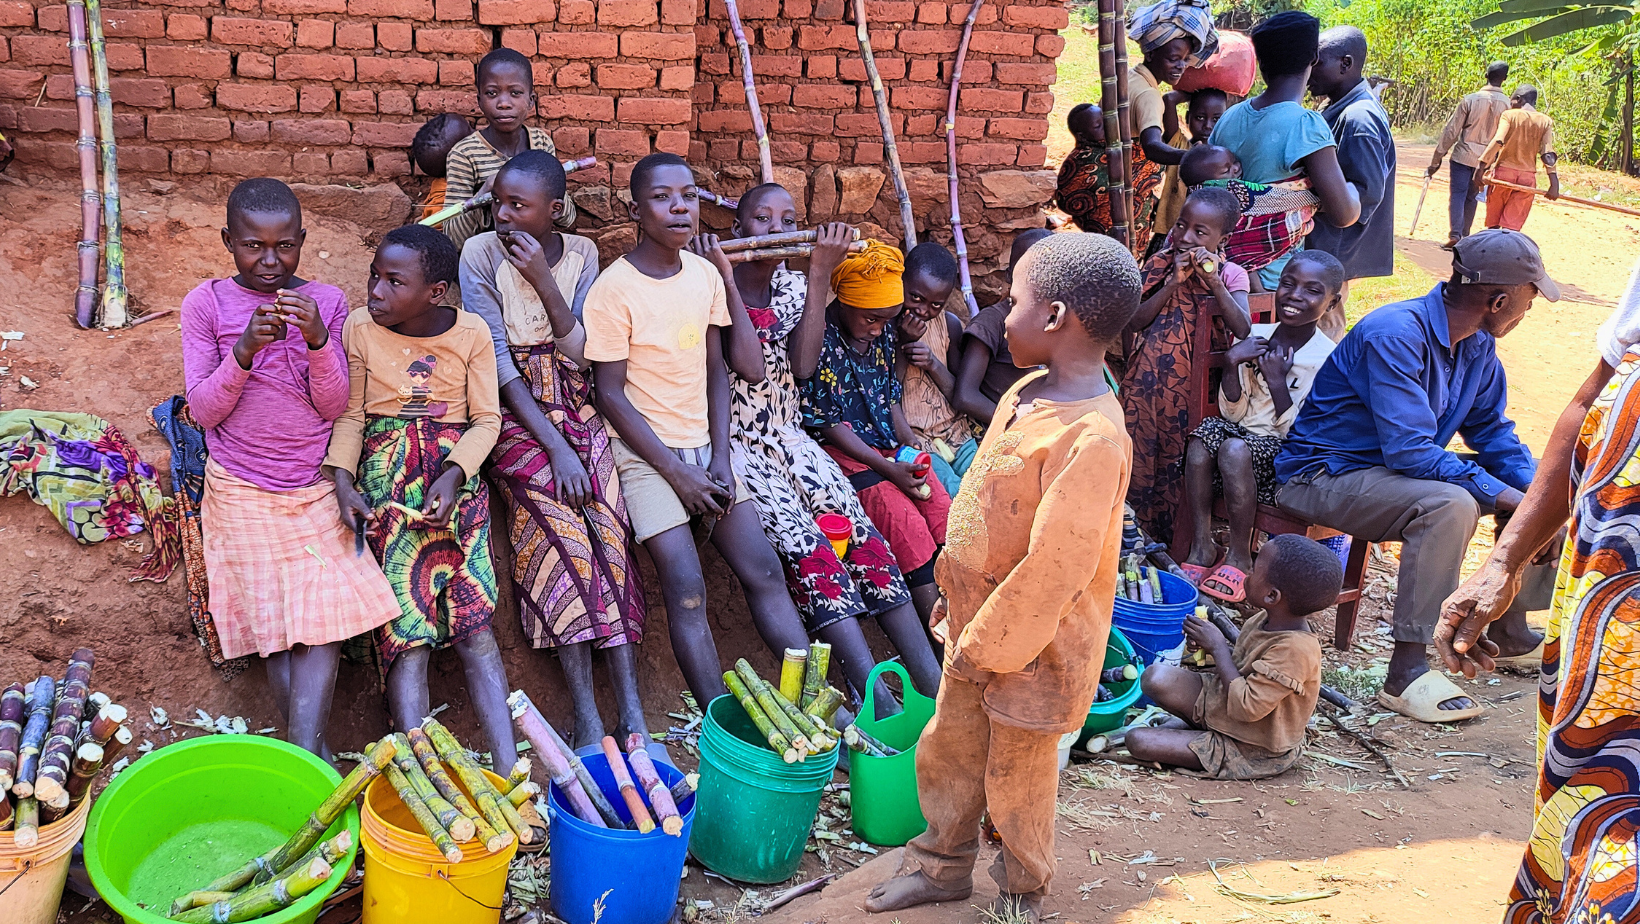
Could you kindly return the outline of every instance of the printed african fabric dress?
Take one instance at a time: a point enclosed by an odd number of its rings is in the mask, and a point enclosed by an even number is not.
[[[773,276],[769,308],[747,309],[762,345],[767,373],[763,382],[751,384],[733,375],[731,445],[733,469],[747,488],[769,540],[782,559],[790,591],[810,633],[845,617],[887,612],[911,599],[888,543],[864,512],[848,479],[816,441],[803,429],[798,390],[787,351],[789,337],[803,315],[808,284],[804,274],[781,268]],[[828,512],[848,517],[854,529],[846,555],[840,560],[815,520]]]
[[[1111,226],[1111,201],[1107,150],[1076,147],[1067,155],[1059,171],[1057,181],[1057,206],[1067,213],[1080,230],[1090,233],[1109,234]]]
[[[1629,352],[1585,419],[1574,454],[1572,520],[1562,556],[1546,636],[1540,686],[1538,733],[1540,768],[1533,830],[1504,917],[1505,924],[1631,924],[1640,920],[1636,838],[1640,823],[1640,532],[1635,525],[1640,509],[1640,353]]]

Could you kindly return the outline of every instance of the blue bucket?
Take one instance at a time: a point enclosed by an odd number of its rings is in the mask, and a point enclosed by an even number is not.
[[[1143,665],[1152,664],[1161,656],[1176,649],[1184,640],[1183,624],[1186,617],[1194,612],[1198,598],[1197,589],[1183,579],[1165,571],[1159,573],[1163,602],[1147,604],[1117,596],[1114,606],[1112,625],[1121,630]]]
[[[680,836],[666,835],[658,826],[649,833],[595,827],[575,815],[556,786],[550,786],[549,801],[550,901],[552,913],[569,924],[591,924],[596,920],[636,924],[667,924],[674,916],[695,813],[695,799],[691,795],[678,806],[684,825]],[[582,757],[582,762],[623,821],[630,821],[630,815],[613,777],[606,757],[600,753]],[[656,762],[656,770],[665,786],[674,786],[684,776],[677,768]]]

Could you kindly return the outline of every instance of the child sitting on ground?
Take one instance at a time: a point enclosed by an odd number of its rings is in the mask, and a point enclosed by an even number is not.
[[[456,113],[442,113],[431,118],[418,130],[411,143],[410,157],[414,165],[425,175],[433,179],[417,220],[423,220],[438,212],[443,206],[447,184],[447,169],[450,152],[457,143],[473,133],[474,127],[468,119]]]
[[[786,581],[809,633],[832,645],[836,661],[854,689],[863,694],[875,661],[858,618],[874,615],[902,655],[916,687],[931,697],[939,685],[939,665],[886,540],[865,513],[846,475],[803,428],[797,374],[812,375],[823,343],[829,276],[844,257],[853,232],[847,224],[835,223],[820,227],[807,278],[778,260],[748,261],[735,266],[736,286],[746,302],[750,324],[730,327],[730,336],[755,335],[768,372],[761,383],[731,375],[733,398],[731,445],[735,474],[745,481],[765,534],[785,564]],[[732,232],[737,238],[785,233],[798,230],[794,197],[778,184],[763,184],[741,195]],[[816,521],[827,514],[843,515],[853,526],[843,554],[839,554]]]
[[[980,819],[987,811],[1001,838],[1001,855],[990,869],[1002,892],[993,907],[996,919],[1037,922],[1055,870],[1054,830],[1060,735],[1081,728],[1096,694],[1098,674],[1087,666],[1102,663],[1110,625],[1120,553],[1129,452],[1118,403],[1106,382],[1103,355],[1116,346],[1139,301],[1140,277],[1127,249],[1106,236],[1065,232],[1041,241],[1026,254],[1013,281],[1008,335],[1019,361],[1047,369],[1031,372],[1005,394],[952,514],[958,526],[939,565],[946,658],[935,714],[918,745],[918,799],[929,826],[907,845],[899,873],[873,890],[864,907],[875,914],[927,903],[967,899],[980,843]]]
[[[1224,188],[1235,195],[1242,208],[1241,218],[1225,243],[1226,257],[1244,267],[1264,267],[1289,254],[1291,241],[1299,240],[1313,228],[1313,219],[1321,200],[1310,190],[1308,180],[1299,179],[1273,184],[1252,183],[1241,179],[1242,167],[1240,160],[1227,148],[1204,143],[1191,149],[1179,166],[1181,182],[1193,190],[1204,186]],[[1259,273],[1250,271],[1250,288],[1255,292],[1267,291]]]
[[[325,738],[342,641],[376,629],[399,613],[392,589],[373,562],[354,556],[354,532],[334,518],[333,485],[320,473],[333,422],[348,409],[348,364],[342,336],[348,305],[341,289],[297,277],[305,233],[299,203],[290,187],[276,179],[260,178],[240,182],[229,195],[222,237],[238,272],[233,278],[205,281],[185,297],[180,308],[187,406],[203,431],[207,452],[201,509],[210,612],[226,659],[258,654],[265,661],[270,686],[289,731],[288,741],[329,759]]]
[[[1056,200],[1058,207],[1069,215],[1077,227],[1084,232],[1109,234],[1112,227],[1109,171],[1103,111],[1097,104],[1079,103],[1072,108],[1067,117],[1067,127],[1075,143],[1073,150],[1065,157],[1058,174]]]
[[[962,339],[962,353],[953,400],[955,406],[982,427],[990,426],[1000,396],[1029,371],[1017,366],[1010,352],[1004,327],[1012,306],[1011,299],[1004,299],[980,311],[970,320]],[[1045,229],[1031,229],[1019,233],[1012,242],[1007,276],[1011,283],[1014,270],[1025,253],[1036,243],[1052,234]]]
[[[837,296],[827,309],[827,323],[815,371],[801,383],[803,421],[849,478],[867,515],[886,538],[905,577],[920,616],[926,621],[939,597],[932,572],[939,547],[944,544],[951,496],[931,471],[918,471],[914,462],[895,458],[902,447],[914,448],[915,438],[901,407],[903,389],[895,370],[899,336],[895,321],[905,301],[904,261],[897,247],[869,240],[867,250],[845,258],[832,273],[831,286]]]
[[[547,130],[524,124],[537,110],[533,71],[529,59],[511,48],[497,48],[480,59],[475,71],[478,105],[486,120],[485,127],[458,142],[448,155],[446,193],[441,207],[455,206],[491,189],[494,176],[505,162],[526,150],[537,150],[556,156],[556,148]],[[460,249],[472,235],[495,228],[490,209],[476,209],[447,220],[441,228]],[[559,228],[571,229],[577,214],[572,200],[566,197],[563,209],[554,222]]]
[[[1247,585],[1247,599],[1265,611],[1247,621],[1233,646],[1215,625],[1192,614],[1186,618],[1185,630],[1191,644],[1213,657],[1213,669],[1203,673],[1158,662],[1145,669],[1141,679],[1143,693],[1178,718],[1161,727],[1131,729],[1125,743],[1135,759],[1207,772],[1213,778],[1247,780],[1277,775],[1292,767],[1302,754],[1305,730],[1317,704],[1321,685],[1321,644],[1309,630],[1307,617],[1334,604],[1342,578],[1342,568],[1335,552],[1306,537],[1290,534],[1274,536],[1262,546]]]
[[[1133,469],[1128,498],[1139,524],[1152,537],[1163,539],[1172,535],[1173,516],[1182,496],[1180,464],[1191,425],[1190,412],[1193,363],[1208,360],[1194,355],[1197,324],[1212,322],[1211,349],[1228,349],[1231,336],[1248,337],[1247,272],[1224,256],[1222,243],[1240,215],[1236,198],[1223,189],[1206,188],[1192,192],[1164,248],[1147,261],[1143,271],[1145,299],[1129,326],[1131,338],[1119,391],[1134,452]]]
[[[897,322],[902,339],[898,371],[904,386],[902,409],[921,449],[931,454],[934,475],[954,498],[962,480],[978,448],[973,422],[954,408],[955,372],[960,366],[960,347],[963,330],[962,322],[944,307],[959,282],[959,266],[950,252],[937,242],[927,241],[915,246],[906,257],[904,308]]]
[[[620,719],[617,738],[648,733],[635,675],[634,647],[642,638],[646,607],[625,500],[619,487],[605,423],[594,408],[584,353],[586,334],[577,316],[598,272],[597,246],[585,237],[557,232],[552,225],[565,195],[565,173],[554,155],[532,150],[512,158],[496,175],[493,187],[496,230],[471,237],[462,251],[460,277],[465,308],[485,319],[492,337],[503,409],[500,433],[489,470],[505,507],[513,550],[513,587],[525,635],[532,647],[554,649],[564,671],[576,717],[572,746],[596,744],[605,736],[593,685],[593,648],[602,652],[610,670]]]
[[[1228,98],[1223,91],[1213,88],[1205,88],[1191,93],[1173,90],[1164,95],[1163,131],[1169,146],[1185,149],[1187,157],[1190,150],[1205,143],[1228,106]],[[1188,185],[1182,181],[1182,162],[1166,168],[1156,214],[1155,233],[1151,247],[1153,252],[1164,244],[1160,239],[1172,229],[1190,190]],[[1186,102],[1186,118],[1181,132],[1177,111],[1178,102]]]
[[[1225,356],[1228,368],[1219,386],[1220,417],[1206,417],[1188,440],[1185,457],[1186,501],[1191,507],[1194,531],[1190,553],[1180,567],[1208,595],[1233,603],[1244,599],[1244,581],[1254,562],[1251,551],[1257,504],[1275,505],[1276,477],[1273,463],[1321,366],[1336,344],[1316,327],[1320,318],[1339,303],[1346,273],[1341,263],[1325,251],[1300,251],[1284,267],[1275,298],[1277,323],[1253,325],[1249,336],[1233,345]],[[1228,550],[1223,562],[1214,567],[1219,551],[1212,530],[1213,498],[1222,489],[1229,515]]]
[[[488,328],[479,316],[441,304],[458,271],[458,256],[451,241],[430,227],[409,224],[386,233],[371,265],[366,306],[352,311],[343,330],[352,387],[347,412],[336,422],[325,466],[335,484],[342,525],[365,534],[398,599],[401,614],[381,628],[377,640],[393,721],[400,731],[418,725],[429,713],[428,666],[433,649],[454,646],[463,661],[469,694],[497,770],[509,765],[517,755],[506,695],[510,689],[491,627],[498,591],[491,554],[488,492],[478,473],[500,430],[495,355]]]
[[[681,156],[657,152],[639,160],[631,173],[629,214],[642,232],[633,250],[603,271],[587,295],[583,316],[587,332],[586,356],[594,366],[596,407],[612,429],[611,450],[636,539],[646,547],[656,567],[668,617],[674,653],[697,702],[704,703],[727,692],[706,612],[706,588],[690,522],[702,516],[711,540],[741,582],[757,630],[778,659],[785,648],[806,648],[809,640],[785,584],[781,566],[752,505],[736,502],[749,496],[733,472],[729,440],[730,394],[729,367],[746,382],[761,383],[767,374],[757,338],[726,338],[723,330],[734,324],[750,324],[727,258],[712,235],[695,238],[700,201],[693,174]]]

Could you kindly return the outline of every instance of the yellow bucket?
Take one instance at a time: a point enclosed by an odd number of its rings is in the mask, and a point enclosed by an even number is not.
[[[55,924],[72,856],[73,846],[82,838],[92,801],[87,797],[71,814],[39,829],[39,840],[32,848],[16,847],[14,832],[0,832],[0,924]]]
[[[367,788],[361,822],[361,843],[365,856],[362,924],[402,924],[415,921],[443,924],[495,924],[499,921],[509,864],[517,851],[517,843],[493,855],[477,837],[462,846],[463,860],[452,865],[433,845],[385,777],[379,777]],[[504,785],[502,778],[485,772],[493,784]]]

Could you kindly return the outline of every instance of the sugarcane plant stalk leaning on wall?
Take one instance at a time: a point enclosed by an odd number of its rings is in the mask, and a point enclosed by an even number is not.
[[[906,253],[917,245],[915,222],[909,194],[899,157],[885,90],[875,62],[870,39],[865,0],[854,0],[857,38],[865,68],[871,87],[883,137],[885,157],[888,163],[900,209]]]
[[[1135,199],[1135,187],[1130,167],[1133,162],[1134,139],[1130,111],[1129,68],[1127,54],[1127,30],[1125,12],[1125,0],[1111,0],[1113,11],[1113,39],[1115,46],[1115,65],[1117,85],[1118,123],[1125,180],[1122,192],[1124,198],[1126,215],[1133,229],[1129,234],[1137,234],[1137,203]]]
[[[736,44],[741,64],[744,89],[751,121],[758,145],[762,184],[774,183],[770,141],[767,127],[762,115],[755,85],[752,67],[752,57],[735,0],[725,0],[725,7],[732,35]]]
[[[1116,45],[1117,28],[1116,15],[1117,0],[1099,0],[1098,40],[1101,81],[1101,104],[1105,125],[1107,166],[1110,183],[1111,237],[1125,245],[1130,245],[1129,224],[1131,215],[1127,196],[1129,165],[1122,143],[1123,132],[1121,123],[1126,111],[1125,104],[1120,103]]]
[[[79,130],[77,146],[82,186],[82,236],[77,246],[78,282],[75,297],[75,320],[80,328],[90,328],[96,321],[98,298],[99,245],[101,214],[101,197],[98,190],[96,124],[85,0],[69,0],[67,7],[69,37],[68,44],[72,65]]]
[[[974,0],[965,20],[961,39],[955,57],[948,100],[948,108],[944,126],[947,144],[950,206],[950,217],[956,254],[959,266],[961,291],[971,318],[979,311],[974,295],[967,248],[960,211],[956,131],[957,108],[963,68],[976,18],[984,0]]]
[[[104,253],[106,265],[98,325],[107,328],[125,327],[128,321],[117,167],[117,162],[109,78],[100,5],[100,0],[86,0],[101,143],[103,175],[103,214],[105,229]]]

